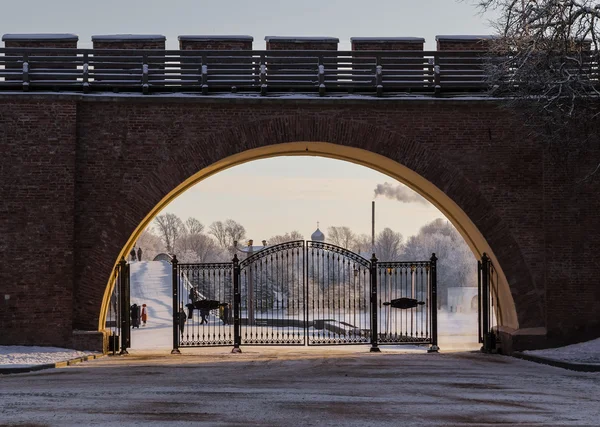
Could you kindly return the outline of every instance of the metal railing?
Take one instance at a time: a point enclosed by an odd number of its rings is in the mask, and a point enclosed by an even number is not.
[[[70,91],[86,93],[94,91],[108,91],[152,93],[179,92],[196,92],[204,94],[229,92],[266,94],[276,92],[314,93],[323,96],[328,93],[358,93],[381,96],[385,93],[414,93],[436,95],[446,92],[483,92],[488,89],[485,65],[487,60],[485,52],[471,51],[190,51],[168,50],[123,50],[24,48],[2,48],[0,52],[0,90],[48,91]]]

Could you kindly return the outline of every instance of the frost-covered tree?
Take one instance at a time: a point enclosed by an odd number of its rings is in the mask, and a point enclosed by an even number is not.
[[[154,221],[158,232],[165,244],[167,252],[172,253],[176,251],[176,246],[179,240],[186,232],[184,223],[178,216],[172,213],[166,213],[156,217]]]
[[[462,237],[447,220],[437,219],[421,228],[420,232],[415,236],[411,236],[403,247],[402,259],[416,261],[428,260],[434,252],[438,259],[437,269],[438,277],[438,305],[447,306],[447,287],[460,287],[477,286],[477,261]]]
[[[598,98],[600,92],[598,64],[600,60],[600,0],[478,0],[477,4],[485,11],[494,11],[500,17],[494,22],[499,35],[492,45],[492,54],[488,69],[493,94],[504,97],[509,108],[524,115],[530,133],[545,144],[556,165],[566,168],[565,172],[576,175],[579,181],[599,176],[600,160],[594,159],[591,168],[582,168],[580,161],[587,155],[590,146],[598,145],[600,138],[600,112]]]
[[[349,227],[345,226],[334,226],[328,227],[327,234],[327,240],[334,245],[342,247],[346,249],[351,249],[354,243],[355,235]]]
[[[386,228],[377,234],[375,241],[375,254],[379,261],[399,261],[401,252],[403,236],[399,232],[395,232],[389,228]]]
[[[160,236],[156,235],[153,228],[150,226],[143,230],[139,236],[136,243],[136,247],[142,248],[143,252],[143,259],[148,260],[152,260],[158,254],[165,251],[165,248]]]
[[[210,225],[208,233],[215,237],[219,245],[222,249],[229,250],[234,247],[234,242],[243,240],[246,236],[245,228],[239,223],[231,219],[227,219],[225,222],[217,221]]]
[[[299,240],[304,240],[303,236],[298,230],[294,230],[290,232],[283,235],[277,235],[273,236],[266,241],[269,246],[273,246],[282,243]]]

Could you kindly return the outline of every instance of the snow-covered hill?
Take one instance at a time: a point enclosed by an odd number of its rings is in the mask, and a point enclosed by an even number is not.
[[[131,304],[147,305],[148,318],[146,326],[132,329],[131,344],[131,349],[167,348],[172,346],[172,275],[171,264],[165,261],[142,261],[130,263],[131,294]]]

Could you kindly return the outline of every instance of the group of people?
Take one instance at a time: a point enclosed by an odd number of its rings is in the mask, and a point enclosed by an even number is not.
[[[148,318],[147,313],[147,308],[146,304],[142,304],[142,306],[138,306],[135,302],[130,308],[131,328],[138,328],[139,330],[140,325],[145,326]]]
[[[131,261],[141,261],[143,252],[141,248],[142,247],[138,247],[137,252],[136,251],[135,246],[130,252]]]

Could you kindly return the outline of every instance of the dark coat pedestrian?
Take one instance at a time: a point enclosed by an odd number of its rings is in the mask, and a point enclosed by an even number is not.
[[[133,304],[130,308],[131,320],[131,327],[133,328],[137,327],[138,329],[140,325],[140,312],[139,308],[140,308],[137,304]]]
[[[132,248],[131,252],[130,250],[131,261],[136,261],[136,252],[134,248]]]
[[[230,319],[229,318],[230,311],[229,306],[229,304],[225,303],[223,306],[223,322],[225,325],[229,324]]]
[[[141,261],[142,259],[142,254],[143,252],[141,248],[142,247],[138,248],[137,255],[138,261]]]
[[[208,322],[207,317],[208,317],[210,312],[209,309],[205,308],[201,308],[200,311],[201,320],[200,324],[204,324],[204,323],[208,324]]]
[[[185,324],[187,317],[185,312],[184,312],[182,308],[179,312],[178,316],[179,318],[179,326],[180,334],[183,335],[184,331]]]

